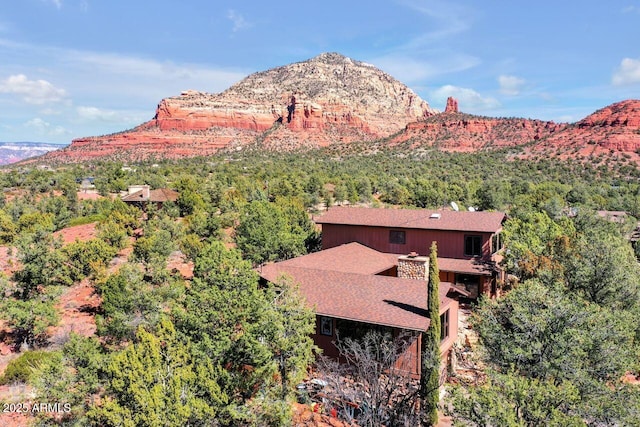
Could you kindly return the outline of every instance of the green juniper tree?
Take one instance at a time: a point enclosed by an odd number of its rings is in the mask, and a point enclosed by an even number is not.
[[[437,243],[433,241],[430,249],[429,268],[428,295],[428,312],[430,321],[430,325],[427,331],[423,335],[423,359],[420,386],[420,392],[422,400],[423,412],[423,425],[436,425],[438,421],[439,387],[440,367],[440,351],[441,331],[439,287],[439,270],[437,260]]]

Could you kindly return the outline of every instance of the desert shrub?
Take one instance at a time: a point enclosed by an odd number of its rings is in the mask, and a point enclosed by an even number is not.
[[[92,214],[88,216],[77,217],[70,220],[68,225],[71,227],[71,226],[75,226],[89,224],[95,222],[97,222],[104,221],[106,218],[104,214]]]
[[[42,364],[62,358],[59,352],[50,352],[39,350],[37,351],[28,351],[24,353],[19,357],[9,362],[4,374],[0,379],[0,385],[21,382],[27,383],[31,380],[33,375]]]

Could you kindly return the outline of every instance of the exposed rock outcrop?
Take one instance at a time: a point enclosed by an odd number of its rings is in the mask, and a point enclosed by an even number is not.
[[[560,157],[595,156],[601,154],[622,154],[630,159],[637,161],[640,159],[640,100],[626,100],[608,106],[599,110],[574,124],[568,126],[563,131],[553,135],[535,145],[531,149],[533,153],[553,149]]]
[[[477,116],[456,112],[457,104],[454,98],[449,98],[445,112],[407,125],[404,131],[394,137],[392,144],[408,142],[413,146],[436,146],[442,150],[466,152],[496,148],[524,146],[522,155],[526,157],[543,155],[561,157],[588,158],[602,154],[621,156],[633,161],[640,161],[640,100],[626,100],[603,108],[574,124],[518,118],[496,118]]]
[[[458,113],[458,102],[455,98],[451,97],[448,97],[446,104],[445,113]]]
[[[337,142],[347,142],[377,139],[388,136],[404,128],[406,124],[438,113],[401,82],[371,65],[351,59],[336,53],[325,53],[306,61],[292,64],[253,74],[221,93],[211,94],[189,90],[176,97],[163,99],[159,104],[153,119],[129,131],[105,136],[75,139],[69,147],[48,156],[59,160],[80,161],[91,158],[117,155],[135,160],[150,157],[179,157],[210,154],[224,147],[239,147],[258,142],[269,148],[281,149],[302,146],[322,146]]]
[[[546,137],[565,128],[567,124],[557,124],[553,122],[518,118],[495,118],[478,116],[451,111],[444,114],[439,114],[418,122],[410,123],[405,129],[393,139],[392,143],[397,144],[409,141],[415,146],[435,146],[446,151],[468,152],[494,148],[499,148],[520,145]],[[457,106],[455,102],[448,103],[452,109]]]

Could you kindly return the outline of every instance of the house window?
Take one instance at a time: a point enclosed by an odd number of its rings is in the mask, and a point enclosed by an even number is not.
[[[333,336],[333,319],[329,317],[321,316],[319,316],[319,331],[321,335],[332,336]]]
[[[395,230],[390,230],[389,235],[389,242],[392,244],[405,244],[405,231]]]
[[[465,237],[464,256],[482,256],[482,236],[470,235],[466,235]]]
[[[445,313],[441,314],[440,318],[441,324],[441,340],[446,340],[449,336],[449,311],[448,309]]]
[[[497,233],[492,236],[492,253],[494,253],[502,249],[503,243],[500,234]]]

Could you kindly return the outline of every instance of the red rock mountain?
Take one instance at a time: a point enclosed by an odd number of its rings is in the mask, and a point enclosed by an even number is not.
[[[423,146],[434,146],[446,151],[468,152],[496,148],[523,146],[523,156],[528,157],[544,155],[551,155],[561,157],[586,158],[603,154],[613,154],[617,156],[623,156],[635,161],[640,161],[640,100],[626,100],[601,109],[576,123],[570,124],[519,118],[494,118],[471,115],[458,112],[457,100],[450,98],[447,102],[445,113],[434,115],[408,125],[391,140],[391,144],[407,143],[414,147]]]
[[[160,101],[153,119],[131,130],[104,136],[75,139],[69,147],[46,155],[47,159],[62,161],[82,161],[100,157],[111,157],[133,160],[155,157],[171,158],[211,154],[224,147],[238,147],[258,143],[273,149],[285,149],[306,146],[323,146],[336,142],[366,141],[388,136],[403,129],[409,123],[438,113],[405,85],[373,66],[335,53],[325,53],[306,61],[292,64],[253,74],[221,93],[213,94],[187,90],[179,96]]]
[[[110,135],[77,139],[67,148],[46,154],[42,159],[66,162],[86,161],[96,158],[113,158],[130,161],[148,158],[177,158],[212,154],[223,148],[240,148],[251,145],[277,150],[324,146],[338,142],[371,141],[392,136],[381,144],[420,146],[435,146],[446,151],[472,151],[524,145],[522,156],[588,157],[611,152],[640,162],[640,100],[623,101],[604,108],[576,123],[570,124],[520,118],[492,118],[460,113],[457,100],[448,98],[445,113],[439,113],[402,83],[371,65],[351,59],[336,53],[324,53],[312,59],[252,74],[223,92],[215,94],[187,91],[176,97],[166,98],[160,102],[153,119],[131,130]]]
[[[446,151],[470,152],[487,149],[516,146],[546,138],[564,128],[568,125],[545,121],[517,118],[493,118],[473,115],[457,112],[457,100],[450,98],[447,103],[447,109],[445,113],[434,115],[423,120],[408,124],[404,130],[392,139],[391,144],[396,144],[408,142],[413,146],[434,146]]]
[[[636,161],[640,160],[640,100],[626,100],[603,108],[574,124],[568,125],[560,132],[555,133],[531,147],[531,152],[536,153],[553,150],[554,154],[564,157],[587,157],[602,154],[621,154]]]

